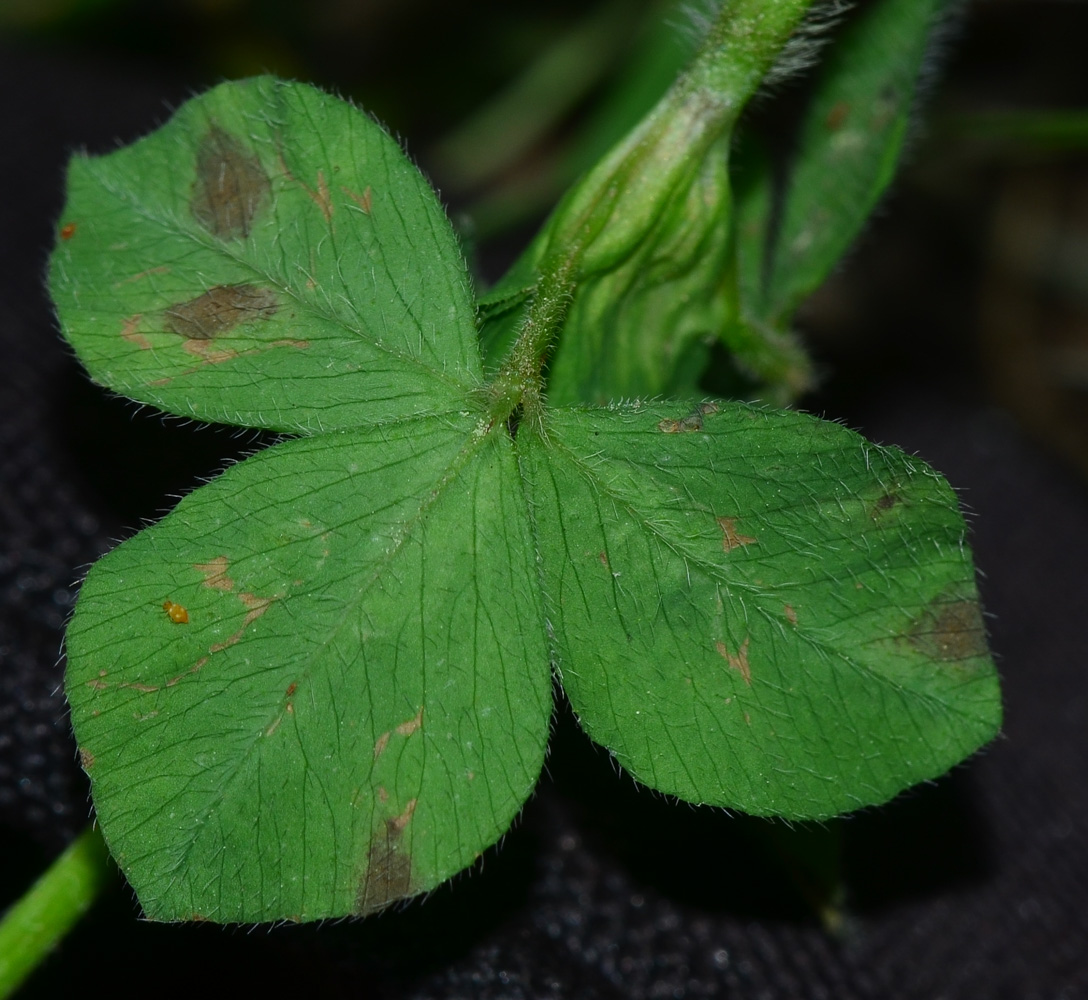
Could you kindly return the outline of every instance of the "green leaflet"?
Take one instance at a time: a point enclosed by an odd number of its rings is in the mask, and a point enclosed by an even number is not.
[[[436,886],[466,866],[504,833],[538,778],[552,709],[543,620],[511,441],[500,434],[473,442],[474,416],[427,418],[283,443],[256,454],[184,499],[167,518],[109,553],[90,571],[68,634],[68,698],[104,837],[151,919],[237,921],[307,920],[365,912]],[[177,625],[163,611],[164,600],[184,606],[189,621]]]
[[[207,420],[305,433],[342,428],[457,404],[480,377],[471,298],[459,248],[433,191],[391,138],[358,109],[310,88],[261,78],[219,87],[183,107],[166,127],[127,148],[100,158],[77,157],[72,161],[64,222],[76,228],[52,258],[50,281],[60,320],[93,377],[108,388],[175,413]]]
[[[942,13],[951,6],[949,0],[875,0],[848,17],[818,70],[817,85],[798,132],[784,180],[777,185],[777,204],[772,208],[768,195],[774,169],[769,161],[748,163],[757,176],[741,176],[742,195],[738,191],[738,253],[743,312],[750,321],[776,330],[787,326],[795,310],[825,279],[850,246],[894,176],[905,143],[920,78]]]
[[[568,254],[535,285],[515,347],[490,385],[483,386],[464,266],[432,192],[377,126],[351,107],[305,86],[264,79],[225,85],[190,103],[159,134],[100,160],[78,159],[50,278],[63,329],[99,381],[174,411],[305,433],[253,455],[185,498],[168,517],[112,551],[88,573],[68,634],[66,690],[102,833],[151,918],[252,922],[362,914],[441,884],[501,836],[537,781],[547,739],[551,661],[589,733],[645,784],[696,801],[804,819],[881,801],[958,761],[996,731],[1001,711],[958,511],[949,488],[922,463],[810,417],[717,402],[637,404],[596,409],[545,408],[538,396],[542,359],[564,318],[581,256]]]
[[[879,448],[840,426],[795,413],[758,410],[736,403],[672,403],[551,412],[544,437],[519,437],[519,453],[531,490],[547,611],[555,633],[563,685],[584,728],[643,783],[688,800],[799,819],[825,817],[890,797],[905,785],[942,773],[997,731],[999,698],[955,496],[934,470],[894,449]]]

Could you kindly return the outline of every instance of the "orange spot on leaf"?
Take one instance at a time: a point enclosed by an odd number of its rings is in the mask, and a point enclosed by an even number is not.
[[[71,222],[66,224],[61,228],[60,233],[61,239],[66,241],[71,239],[75,235],[77,228],[77,223]]]

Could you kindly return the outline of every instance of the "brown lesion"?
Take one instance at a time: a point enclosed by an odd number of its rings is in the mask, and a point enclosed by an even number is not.
[[[696,406],[690,413],[679,419],[662,419],[657,426],[662,433],[688,433],[701,431],[704,427],[704,417],[719,412],[719,406],[712,402],[706,402]]]
[[[828,130],[833,132],[841,129],[844,125],[850,113],[850,105],[844,101],[839,101],[834,104],[829,111],[825,119],[825,124]]]
[[[377,760],[385,751],[394,732],[398,735],[405,737],[410,736],[422,727],[423,719],[423,709],[422,705],[415,716],[395,726],[393,730],[387,731],[381,734],[376,741],[373,748],[373,759]]]
[[[366,215],[371,215],[372,199],[371,187],[367,185],[361,195],[345,186],[341,186],[341,191]]]
[[[402,736],[409,736],[421,728],[423,716],[423,708],[422,705],[416,715],[412,718],[403,722],[396,727],[396,732]]]
[[[894,491],[889,491],[882,494],[874,503],[871,510],[871,516],[875,521],[904,502],[903,497],[898,493]]]
[[[162,314],[165,329],[190,341],[210,341],[242,324],[272,319],[278,309],[278,301],[272,289],[250,284],[217,285],[197,297],[170,307]]]
[[[209,653],[218,653],[240,641],[251,624],[263,615],[280,597],[276,596],[268,597],[260,597],[252,593],[245,592],[238,594],[238,598],[248,610],[239,629],[225,640],[210,647]]]
[[[214,558],[206,563],[194,564],[193,568],[204,576],[203,586],[227,592],[233,591],[235,585],[234,580],[228,576],[229,561],[226,556],[222,555]]]
[[[906,638],[914,648],[927,657],[942,662],[958,662],[988,655],[987,637],[978,598],[962,599],[938,598],[930,603],[923,612],[912,624]]]
[[[143,315],[138,313],[125,318],[120,334],[121,338],[141,350],[150,350],[152,346],[149,340],[140,330],[140,325]]]
[[[731,652],[723,642],[719,640],[715,642],[716,651],[728,664],[731,668],[740,674],[746,685],[751,686],[751,674],[748,657],[748,653],[750,638],[746,637],[736,653]]]
[[[223,239],[245,238],[249,236],[256,216],[270,196],[271,186],[257,156],[235,137],[216,125],[212,125],[201,141],[196,160],[196,178],[193,184],[190,205],[193,216],[201,226],[213,235]]]
[[[94,755],[89,751],[82,747],[80,747],[78,752],[81,766],[83,770],[89,772],[94,765],[95,761]]]
[[[413,816],[418,801],[413,797],[399,815],[384,819],[372,838],[368,853],[366,867],[357,891],[355,911],[359,916],[374,912],[397,900],[416,894],[411,858],[403,843],[403,835]]]
[[[727,553],[737,548],[750,546],[759,542],[757,538],[739,533],[736,527],[737,519],[730,517],[717,517],[716,520],[723,533],[722,544],[723,551]]]

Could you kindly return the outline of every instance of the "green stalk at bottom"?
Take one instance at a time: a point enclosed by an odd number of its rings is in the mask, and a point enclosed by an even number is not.
[[[13,904],[0,921],[0,999],[10,996],[87,910],[114,874],[108,852],[97,830],[92,827],[84,831],[17,902]]]

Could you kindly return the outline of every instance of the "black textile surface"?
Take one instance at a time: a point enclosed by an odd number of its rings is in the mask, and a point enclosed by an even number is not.
[[[70,995],[96,987],[114,997],[159,995],[367,997],[664,997],[1074,1000],[1088,995],[1088,690],[1082,628],[1088,620],[1088,500],[1083,484],[1040,455],[1002,414],[964,399],[949,383],[898,382],[872,384],[838,409],[831,397],[820,404],[873,438],[917,452],[951,478],[970,510],[983,599],[1005,691],[1007,718],[1002,738],[948,777],[843,823],[851,907],[843,934],[826,934],[768,849],[765,824],[670,803],[635,787],[560,714],[547,774],[514,829],[477,870],[402,910],[360,922],[253,930],[144,924],[129,890],[119,882],[30,982],[26,996]],[[138,77],[92,61],[0,49],[0,823],[0,905],[16,897],[88,820],[89,804],[61,694],[60,638],[84,566],[204,476],[261,442],[253,436],[165,421],[92,387],[56,332],[42,277],[63,198],[63,167],[69,150],[85,145],[99,152],[133,139],[164,119],[186,91],[148,68]]]

